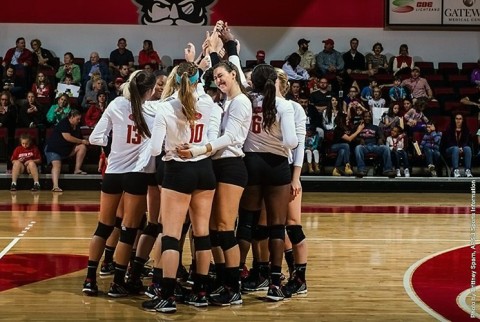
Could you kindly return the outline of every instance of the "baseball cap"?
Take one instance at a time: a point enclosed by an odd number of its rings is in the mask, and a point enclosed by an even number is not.
[[[333,40],[329,38],[330,39],[323,40],[322,42],[326,44],[334,45],[334,41]]]
[[[115,79],[115,83],[124,83],[124,79],[120,77],[118,77]]]
[[[414,70],[418,70],[416,71],[420,72],[420,68],[418,66],[414,66],[412,69],[412,71]]]
[[[263,57],[264,59],[265,55],[265,51],[263,50],[259,50],[258,52],[257,50],[256,56],[259,57]]]
[[[307,40],[303,38],[299,40],[298,40],[297,44],[300,46],[302,44],[308,44],[310,41],[311,40]]]

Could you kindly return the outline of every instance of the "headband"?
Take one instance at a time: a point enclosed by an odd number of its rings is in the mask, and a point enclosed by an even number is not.
[[[190,84],[193,84],[197,82],[199,78],[199,71],[197,70],[196,74],[193,75],[189,77]],[[176,76],[176,83],[179,84],[181,83],[181,75],[180,77],[177,73]]]

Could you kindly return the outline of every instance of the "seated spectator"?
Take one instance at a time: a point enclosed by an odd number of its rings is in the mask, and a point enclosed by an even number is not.
[[[470,145],[470,133],[462,114],[456,113],[450,125],[443,136],[446,156],[451,159],[451,162],[453,170],[453,176],[456,178],[461,176],[459,168],[460,157],[463,155],[465,172],[464,173],[466,177],[473,177],[471,172],[472,152]]]
[[[107,106],[107,102],[106,99],[107,97],[105,92],[100,90],[97,94],[96,101],[91,103],[85,115],[85,125],[91,128],[95,127]]]
[[[291,80],[293,81],[289,81],[290,85],[289,90],[286,95],[285,98],[288,100],[292,100],[298,102],[299,97],[301,93],[301,82],[298,80]]]
[[[57,99],[57,104],[52,105],[48,112],[47,113],[46,117],[47,121],[50,125],[56,125],[63,119],[68,115],[70,114],[71,110],[70,106],[69,105],[69,98],[68,94],[62,93]]]
[[[365,56],[357,50],[359,42],[357,38],[352,38],[350,41],[350,50],[346,52],[342,55],[344,62],[344,68],[347,74],[356,73],[366,73],[366,67]]]
[[[0,127],[6,128],[8,132],[7,147],[7,155],[11,155],[13,151],[15,143],[14,136],[17,125],[18,112],[11,95],[9,91],[4,91],[0,93]],[[12,162],[7,158],[7,172],[11,171]]]
[[[52,174],[53,192],[62,192],[62,190],[59,186],[59,177],[61,172],[62,160],[72,157],[75,157],[75,165],[74,174],[87,174],[81,168],[86,154],[87,146],[89,144],[88,140],[83,139],[80,129],[81,113],[77,110],[71,110],[66,117],[61,120],[55,127],[53,132],[50,137],[46,139],[45,154],[48,164],[52,164],[51,176]]]
[[[435,126],[432,122],[427,123],[426,132],[424,135],[420,144],[421,150],[425,157],[426,164],[429,172],[432,177],[437,177],[436,166],[439,162],[441,160],[440,147],[442,136],[442,132],[437,132]]]
[[[6,65],[5,72],[3,76],[2,81],[3,86],[2,87],[3,91],[7,91],[16,99],[20,99],[25,97],[26,88],[24,86],[25,82],[16,76],[17,70],[11,65]]]
[[[332,96],[331,100],[327,107],[323,112],[322,123],[323,121],[322,128],[326,131],[332,131],[334,130],[336,125],[335,123],[335,119],[339,113],[343,113],[340,106],[338,98],[334,96]]]
[[[267,63],[266,62],[265,59],[266,59],[266,55],[264,50],[258,50],[256,54],[256,60],[255,62],[251,62],[245,67],[249,68],[253,68],[258,65]]]
[[[42,42],[38,39],[33,39],[30,43],[32,50],[32,66],[37,72],[43,68],[53,69],[54,57],[50,51],[42,47]]]
[[[82,80],[82,86],[86,87],[86,84],[91,78],[94,74],[100,74],[101,78],[105,80],[108,83],[111,79],[109,69],[105,63],[100,61],[100,55],[96,52],[92,52],[90,55],[90,60],[86,62],[83,67]]]
[[[385,55],[381,54],[384,50],[382,44],[377,42],[373,45],[372,50],[373,52],[366,55],[367,67],[368,71],[370,75],[374,75],[380,73],[387,73],[388,69],[388,63],[387,59]]]
[[[388,136],[393,128],[393,127],[397,126],[403,129],[402,124],[403,126],[402,118],[403,118],[400,114],[400,103],[398,102],[392,102],[389,107],[388,112],[384,113],[382,116],[379,126],[382,130],[385,136]]]
[[[394,126],[391,131],[390,136],[387,137],[387,145],[390,149],[392,162],[395,167],[396,171],[396,176],[401,178],[401,165],[404,169],[404,177],[410,177],[409,166],[408,154],[405,148],[406,148],[405,139],[406,137],[402,129],[398,126]]]
[[[95,104],[97,101],[97,95],[100,91],[105,92],[107,92],[107,86],[106,82],[102,79],[100,75],[96,74],[94,74],[91,79],[87,84],[85,90],[85,94],[82,101],[81,105],[84,110],[89,109],[87,108],[91,105],[89,104]]]
[[[64,64],[60,66],[56,74],[56,78],[61,82],[63,82],[65,78],[66,75],[71,75],[73,80],[73,84],[78,85],[82,84],[81,83],[81,71],[80,67],[76,64],[73,63],[74,57],[74,55],[70,52],[68,52],[64,54]]]
[[[282,67],[283,71],[286,73],[289,80],[298,80],[307,81],[310,77],[308,73],[304,68],[299,65],[301,59],[300,55],[296,53],[292,53]]]
[[[129,72],[133,72],[135,70],[134,65],[134,58],[133,54],[130,50],[125,47],[127,47],[127,43],[126,39],[122,37],[118,40],[117,45],[118,48],[114,50],[110,53],[109,62],[109,68],[110,66],[112,76],[115,77],[118,75],[121,66],[126,65]]]
[[[311,174],[320,174],[320,165],[319,167],[320,157],[318,147],[319,141],[319,137],[317,132],[314,127],[309,127],[306,132],[305,143],[305,156],[307,161],[308,173]],[[313,155],[313,160],[311,159]]]
[[[148,64],[151,65],[153,70],[162,69],[163,69],[163,66],[160,58],[158,54],[154,49],[153,46],[153,42],[150,40],[144,40],[143,43],[143,48],[139,53],[138,64],[139,62],[140,68],[141,67]]]
[[[355,155],[357,166],[357,175],[361,177],[366,176],[365,154],[372,153],[382,158],[383,171],[383,175],[389,176],[396,175],[392,168],[391,156],[389,149],[385,144],[385,140],[383,135],[378,126],[372,124],[372,116],[370,112],[365,112],[363,116],[364,127],[358,135],[359,141],[355,148]]]
[[[49,106],[50,106],[52,102],[52,98],[54,95],[54,91],[48,79],[43,72],[41,72],[41,71],[37,73],[35,81],[32,86],[32,90],[31,90],[35,95],[38,101]]]
[[[433,99],[433,92],[425,78],[420,77],[420,67],[414,66],[411,72],[411,77],[403,80],[401,86],[408,88],[413,102],[420,98],[425,98],[429,100]]]
[[[378,84],[376,78],[371,76],[370,78],[369,76],[369,85],[363,88],[360,95],[361,100],[365,103],[368,104],[368,102],[373,96],[373,92],[374,88],[378,86]]]
[[[121,87],[124,82],[123,78],[119,77],[115,79],[114,83],[114,87],[113,89],[109,91],[109,97],[108,101],[110,102],[114,99],[119,96],[122,96],[122,91]]]
[[[324,50],[317,54],[316,59],[316,63],[317,71],[320,75],[324,75],[328,73],[339,75],[343,71],[344,67],[344,63],[343,59],[342,54],[334,49],[334,41],[331,39],[327,39],[323,41],[324,45]]]
[[[393,85],[389,90],[389,96],[391,101],[394,102],[400,102],[404,100],[407,96],[407,94],[405,90],[402,86],[402,80],[399,76],[395,76],[393,83]]]
[[[309,50],[309,45],[310,41],[303,38],[297,42],[298,46],[298,49],[296,53],[301,57],[300,66],[309,72],[315,70],[315,56],[313,52]]]
[[[319,79],[318,88],[310,93],[310,101],[317,109],[319,113],[322,113],[326,108],[329,102],[331,101],[332,93],[329,88],[329,83],[327,79],[323,77]]]
[[[3,58],[2,64],[5,68],[7,65],[11,65],[16,68],[24,67],[22,68],[32,67],[32,52],[26,48],[25,38],[21,37],[17,38],[15,47],[8,49]]]
[[[29,173],[32,177],[34,182],[33,186],[31,190],[36,191],[40,190],[39,175],[38,167],[41,163],[41,155],[39,149],[32,142],[31,137],[27,134],[22,134],[20,138],[20,145],[15,148],[11,157],[11,160],[13,164],[12,169],[12,180],[10,188],[10,191],[17,191],[17,180],[20,174],[25,173]]]
[[[480,59],[478,59],[477,64],[478,62],[478,67],[473,70],[471,74],[471,83],[476,86],[480,88]]]
[[[359,94],[359,90],[357,87],[353,86],[351,86],[347,95],[344,97],[343,102],[343,109],[347,114],[348,110],[348,105],[353,101],[360,101]]]
[[[363,119],[364,113],[369,112],[369,110],[363,106],[361,102],[359,101],[353,100],[348,104],[347,109],[347,124],[351,131],[355,131],[359,124],[363,122]]]
[[[369,109],[372,113],[373,119],[373,124],[378,126],[380,123],[382,116],[385,112],[388,112],[388,108],[384,107],[386,103],[384,98],[382,98],[382,90],[377,86],[373,88],[373,94],[372,98],[368,100],[368,103]]]
[[[45,120],[46,116],[45,109],[41,105],[37,103],[34,93],[30,91],[27,93],[27,97],[25,101],[20,105],[19,110],[19,116],[18,123],[19,127],[25,127],[34,128],[39,126],[45,124]]]
[[[331,146],[331,150],[337,153],[337,156],[332,174],[334,176],[341,176],[342,172],[340,169],[344,165],[344,169],[343,173],[348,176],[353,174],[352,168],[350,164],[350,143],[357,138],[359,134],[364,128],[364,124],[363,122],[358,125],[355,131],[350,131],[347,125],[347,121],[345,113],[338,113],[334,120],[336,126],[333,133],[333,141]]]
[[[423,99],[419,99],[414,103],[412,108],[405,113],[404,118],[409,129],[409,133],[418,132],[424,132],[426,125],[429,121],[427,117],[425,116],[423,112],[427,105],[427,101]]]
[[[405,44],[401,44],[399,50],[399,55],[394,58],[392,68],[394,75],[408,75],[414,67],[414,63],[413,58],[409,55],[408,46]]]

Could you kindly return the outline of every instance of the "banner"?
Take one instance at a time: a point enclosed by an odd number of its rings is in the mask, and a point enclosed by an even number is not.
[[[387,25],[394,26],[406,26],[410,25],[421,26],[441,26],[480,27],[480,0],[432,0],[428,1],[420,0],[389,0],[387,8]]]
[[[384,24],[384,10],[385,2],[381,0],[305,0],[298,2],[271,0],[245,0],[241,1],[223,0],[73,0],[60,3],[53,1],[23,0],[2,0],[2,9],[0,13],[0,22],[5,23],[75,24],[128,24],[183,25],[214,25],[218,18],[227,21],[233,26],[309,27],[351,27],[382,28]]]

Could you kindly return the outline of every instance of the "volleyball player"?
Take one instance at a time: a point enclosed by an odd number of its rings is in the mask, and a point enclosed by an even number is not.
[[[116,249],[116,262],[114,279],[107,294],[112,297],[121,297],[126,296],[131,292],[138,292],[144,286],[127,286],[125,282],[125,275],[133,244],[146,207],[146,198],[148,173],[153,173],[155,164],[150,152],[150,132],[154,119],[154,113],[148,112],[142,108],[142,104],[151,97],[155,83],[155,78],[153,74],[142,71],[138,71],[131,74],[123,89],[123,97],[118,97],[110,103],[89,138],[91,144],[106,146],[108,141],[108,134],[113,130],[112,145],[105,176],[103,180],[100,203],[99,223],[90,244],[87,277],[84,284],[83,292],[88,295],[96,295],[98,291],[96,280],[96,271],[107,239],[110,235],[114,227],[116,209],[124,193],[124,213],[119,243]]]
[[[179,260],[179,241],[185,217],[188,210],[194,233],[193,237],[197,264],[192,293],[187,299],[187,303],[198,307],[207,306],[206,290],[210,260],[210,252],[211,246],[209,234],[209,223],[212,204],[216,183],[211,161],[204,153],[204,147],[208,140],[208,134],[210,119],[215,111],[215,105],[210,97],[203,92],[198,96],[197,91],[197,83],[199,79],[198,68],[192,63],[184,62],[179,65],[175,76],[178,87],[178,97],[174,96],[157,105],[157,113],[152,134],[152,155],[156,156],[162,152],[165,140],[165,169],[161,197],[161,219],[163,227],[162,248],[163,278],[161,284],[161,291],[159,296],[142,304],[143,309],[167,313],[176,311],[176,303],[174,293],[176,282],[176,276]],[[187,160],[180,157],[177,152],[177,148],[187,143],[191,144],[196,157]]]
[[[269,65],[263,64],[255,67],[252,73],[253,92],[251,96],[253,100],[253,110],[252,123],[244,147],[245,156],[244,160],[248,171],[248,184],[245,190],[241,202],[240,219],[238,229],[243,229],[247,227],[240,227],[241,216],[247,216],[251,218],[258,218],[262,205],[262,200],[264,200],[267,213],[267,222],[271,263],[270,272],[270,284],[267,293],[267,298],[274,301],[284,300],[285,295],[281,288],[281,268],[283,256],[285,232],[285,225],[290,194],[291,182],[291,174],[288,162],[289,150],[295,148],[298,144],[295,128],[294,112],[291,104],[284,99],[276,98],[275,82],[277,78],[274,68]]]

